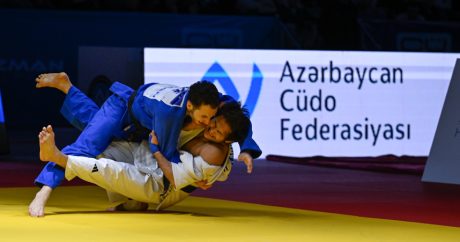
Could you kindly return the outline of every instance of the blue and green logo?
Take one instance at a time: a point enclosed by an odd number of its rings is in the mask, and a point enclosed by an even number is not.
[[[208,70],[204,75],[203,80],[207,80],[211,82],[217,81],[221,85],[224,90],[225,94],[232,96],[236,100],[240,100],[240,95],[232,80],[225,70],[218,62],[215,62]],[[245,100],[244,107],[248,109],[251,116],[255,108],[261,91],[263,76],[260,70],[256,64],[253,65],[252,77],[248,94]]]

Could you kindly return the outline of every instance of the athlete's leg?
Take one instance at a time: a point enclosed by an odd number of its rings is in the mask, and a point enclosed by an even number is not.
[[[138,147],[139,143],[136,143],[124,141],[114,141],[110,145],[102,154],[103,157],[108,159],[115,160],[119,162],[123,162],[135,165],[134,159],[135,153],[139,154],[138,152],[134,152],[134,148]],[[107,190],[108,200],[115,206],[107,209],[110,211],[144,211],[148,209],[148,203],[137,201],[130,198],[121,194],[114,192],[111,190]]]
[[[40,154],[40,160],[54,160],[58,162],[62,165],[66,162],[67,158],[60,152],[54,144],[54,133],[51,126],[43,128],[39,134]],[[51,195],[52,189],[50,186],[43,186],[32,201],[29,206],[29,212],[30,216],[35,217],[40,217],[44,216],[44,211],[46,203],[50,195]]]
[[[68,157],[66,171],[66,178],[70,180],[77,176],[84,180],[97,185],[107,190],[115,192],[139,201],[145,202],[158,203],[160,194],[163,189],[162,177],[144,173],[139,171],[135,166],[127,163],[114,161],[109,159],[103,158],[98,159],[78,156],[69,155]]]
[[[89,98],[72,84],[66,74],[62,72],[63,73],[57,73],[41,74],[36,80],[37,84],[37,88],[50,87],[55,88],[62,91],[66,96],[62,107],[61,112],[66,119],[78,129],[83,130],[100,108]],[[35,184],[44,188],[42,193],[48,193],[60,184],[64,178],[64,171],[53,163],[49,163],[44,168],[35,181]]]
[[[37,77],[35,81],[37,82],[36,87],[41,88],[46,87],[55,88],[66,94],[65,99],[61,108],[61,112],[64,117],[75,127],[80,130],[83,130],[84,128],[89,122],[99,109],[99,107],[88,97],[82,92],[73,85],[70,80],[67,74],[63,72],[59,73],[52,73],[42,74]]]
[[[92,118],[90,122],[74,144],[68,146],[63,149],[63,153],[68,154],[94,157],[102,152],[109,144],[113,136],[120,137],[122,136],[122,132],[121,128],[125,118],[127,118],[127,97],[122,97],[114,94],[106,101],[102,107]],[[35,181],[35,184],[43,188],[39,191],[40,195],[35,198],[31,205],[37,207],[37,204],[41,204],[45,205],[48,197],[53,189],[60,185],[64,178],[64,170],[52,162],[48,162]],[[36,214],[30,214],[33,216],[44,216],[39,212]],[[40,209],[37,208],[33,211],[39,211],[44,210],[44,208]],[[126,93],[128,94],[133,90],[127,89]],[[41,197],[43,201],[37,202]],[[72,87],[68,92],[72,92]]]

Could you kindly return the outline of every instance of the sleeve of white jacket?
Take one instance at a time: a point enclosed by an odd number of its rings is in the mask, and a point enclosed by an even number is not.
[[[175,189],[178,190],[184,187],[192,184],[198,181],[208,180],[222,167],[218,166],[210,165],[200,156],[193,157],[189,152],[182,151],[180,156],[182,163],[172,163],[173,176],[174,176]]]
[[[171,163],[175,186],[175,189],[178,190],[197,181],[202,180],[203,175],[200,171],[200,169],[196,167],[194,156],[189,153],[181,150],[180,155],[181,163]]]
[[[232,161],[228,158],[225,164],[221,169],[222,169],[221,173],[219,173],[219,175],[216,180],[222,182],[227,180],[232,168]]]
[[[229,154],[228,152],[225,163],[214,173],[210,179],[208,179],[208,184],[211,184],[215,182],[216,181],[220,181],[222,182],[227,180],[232,168],[233,154],[233,150],[230,144]]]

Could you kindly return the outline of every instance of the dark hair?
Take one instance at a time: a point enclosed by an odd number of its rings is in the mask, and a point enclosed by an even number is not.
[[[215,85],[210,82],[206,81],[198,81],[190,86],[188,99],[194,106],[199,107],[202,105],[208,105],[212,107],[213,108],[217,108],[219,105],[219,93]]]
[[[225,102],[219,109],[216,116],[222,115],[225,120],[230,127],[232,132],[228,136],[225,140],[231,141],[235,141],[239,142],[245,139],[249,131],[250,127],[250,123],[249,114],[246,108],[243,108],[239,102]]]

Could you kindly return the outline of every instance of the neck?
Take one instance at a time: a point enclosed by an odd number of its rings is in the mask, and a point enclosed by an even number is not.
[[[186,115],[183,122],[183,127],[185,127],[191,123],[192,121],[191,117],[188,115]]]
[[[183,130],[188,131],[198,129],[202,129],[203,127],[199,125],[197,125],[191,122],[192,123],[189,123],[183,126],[182,129]]]

